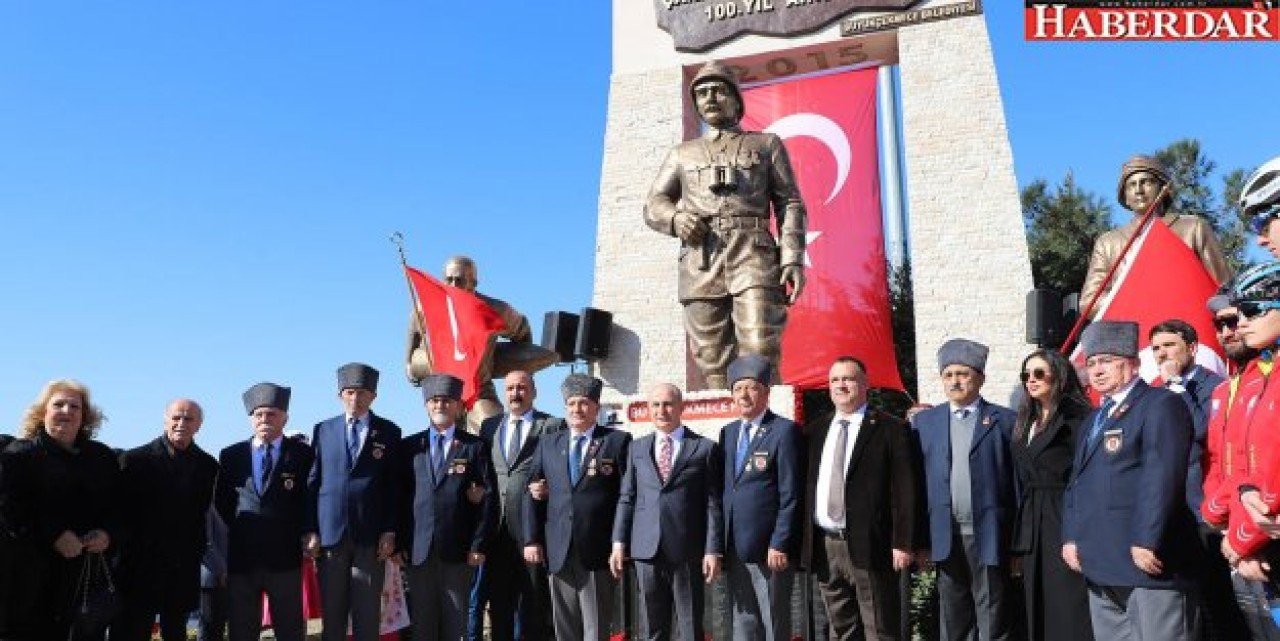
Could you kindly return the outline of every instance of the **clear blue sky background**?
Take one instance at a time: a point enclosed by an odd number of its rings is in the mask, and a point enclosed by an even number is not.
[[[0,419],[14,426],[45,380],[71,376],[87,382],[110,419],[101,436],[111,446],[134,447],[158,434],[163,405],[174,396],[193,396],[206,406],[207,422],[199,440],[212,450],[249,435],[239,394],[255,381],[270,380],[293,386],[292,428],[304,428],[339,411],[332,370],[358,359],[379,366],[384,376],[376,409],[414,432],[424,424],[419,398],[400,373],[408,298],[389,233],[404,232],[411,261],[434,273],[447,255],[466,252],[480,261],[482,288],[514,303],[540,327],[544,311],[587,306],[591,298],[597,191],[610,67],[610,2],[433,2],[74,2],[17,0],[0,4],[0,221]],[[1131,153],[1155,149],[1179,137],[1195,136],[1223,167],[1252,166],[1280,152],[1275,74],[1280,62],[1280,44],[1078,44],[1022,42],[1022,9],[1012,2],[989,2],[986,9],[1020,185],[1073,171],[1082,185],[1110,198],[1119,164]],[[542,377],[544,405],[555,411],[559,370]]]

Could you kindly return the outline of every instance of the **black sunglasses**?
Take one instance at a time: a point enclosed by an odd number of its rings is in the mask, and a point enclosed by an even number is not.
[[[1033,378],[1038,381],[1041,381],[1046,379],[1048,375],[1048,371],[1043,368],[1035,368],[1028,371],[1023,371],[1020,375],[1020,379],[1024,384]]]
[[[1230,314],[1232,315],[1216,316],[1213,320],[1213,324],[1216,330],[1220,332],[1226,329],[1236,330],[1240,319],[1238,314]]]
[[[1236,307],[1240,314],[1244,319],[1249,320],[1256,318],[1272,310],[1280,309],[1280,303],[1273,301],[1262,301],[1246,300],[1237,302]]]

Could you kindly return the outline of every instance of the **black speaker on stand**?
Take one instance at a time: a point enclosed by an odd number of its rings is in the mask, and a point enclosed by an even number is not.
[[[581,310],[574,348],[574,355],[578,358],[590,362],[608,359],[612,328],[612,312],[586,307]]]
[[[579,325],[579,315],[561,311],[553,311],[545,313],[541,343],[542,347],[559,353],[559,363],[572,363],[575,359],[575,342],[577,338]]]

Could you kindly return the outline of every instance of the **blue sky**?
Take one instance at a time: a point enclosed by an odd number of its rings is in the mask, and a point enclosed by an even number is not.
[[[339,411],[332,371],[351,359],[371,363],[384,372],[377,410],[414,432],[424,425],[419,397],[400,374],[407,293],[389,234],[404,233],[411,262],[434,273],[447,255],[466,252],[480,261],[482,289],[514,303],[540,328],[543,312],[590,304],[598,185],[610,66],[610,3],[332,2],[13,2],[0,3],[0,297],[0,414],[14,426],[45,380],[70,376],[88,383],[109,419],[101,438],[112,446],[133,447],[157,435],[164,403],[175,396],[193,396],[207,407],[201,441],[212,450],[249,435],[239,394],[262,379],[294,387],[290,427],[303,429]],[[1023,43],[1021,8],[992,1],[986,8],[1020,184],[1073,172],[1083,186],[1110,198],[1118,166],[1128,156],[1191,135],[1224,167],[1252,166],[1275,154],[1278,45]],[[555,412],[559,369],[542,377],[544,406]]]

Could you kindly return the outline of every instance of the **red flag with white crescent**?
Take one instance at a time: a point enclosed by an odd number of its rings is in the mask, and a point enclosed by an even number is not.
[[[1220,374],[1226,374],[1226,366],[1222,348],[1217,340],[1212,316],[1206,306],[1207,299],[1216,293],[1218,286],[1195,252],[1157,218],[1150,221],[1130,248],[1125,260],[1117,270],[1110,293],[1100,301],[1096,319],[1133,321],[1139,324],[1139,338],[1142,377],[1149,382],[1158,375],[1148,336],[1152,327],[1166,320],[1179,319],[1191,324],[1198,336],[1197,363]],[[1083,361],[1083,353],[1077,347],[1072,360]]]
[[[798,301],[790,309],[782,341],[781,377],[784,383],[803,389],[826,388],[829,366],[839,356],[852,355],[867,364],[870,386],[903,390],[896,361],[891,323],[880,197],[876,119],[876,69],[866,69],[786,82],[744,90],[745,113],[743,129],[770,132],[780,136],[787,147],[808,213],[807,252],[805,258],[807,284]]]
[[[463,402],[470,409],[477,399],[480,387],[484,381],[479,380],[480,364],[495,334],[505,329],[505,322],[492,308],[481,299],[468,291],[447,285],[416,269],[406,266],[406,272],[413,287],[421,310],[424,329],[431,356],[432,372],[450,374],[464,381]]]

